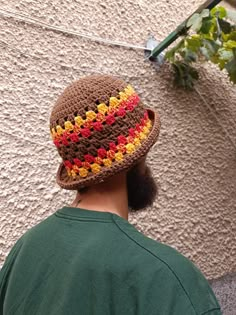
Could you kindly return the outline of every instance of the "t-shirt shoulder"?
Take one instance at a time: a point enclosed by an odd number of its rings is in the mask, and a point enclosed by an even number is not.
[[[24,245],[28,243],[29,240],[34,239],[34,237],[38,235],[40,236],[41,235],[37,233],[38,230],[43,228],[44,229],[47,224],[53,219],[53,216],[50,216],[44,220],[36,225],[27,230],[15,243],[11,249],[2,267],[2,269],[0,268],[1,273],[1,277],[3,277],[3,273],[5,273],[13,264],[15,260],[19,254]]]
[[[163,267],[163,271],[168,279],[170,283],[178,282],[187,298],[189,300],[197,315],[208,314],[216,315],[221,314],[219,304],[208,282],[199,269],[188,259],[172,247],[156,241],[146,236],[140,232],[130,223],[117,215],[114,215],[113,218],[115,223],[122,233],[126,235],[128,240],[134,243],[136,247],[140,249],[140,255],[149,256],[153,261],[153,258],[157,262],[151,265],[153,269]]]

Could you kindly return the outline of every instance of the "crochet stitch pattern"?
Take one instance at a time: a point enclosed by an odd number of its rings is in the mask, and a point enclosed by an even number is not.
[[[149,150],[156,141],[158,137],[160,126],[160,122],[158,114],[150,109],[146,109],[138,95],[131,85],[118,78],[107,75],[91,75],[82,78],[69,85],[59,97],[52,110],[50,121],[50,132],[54,143],[62,160],[57,173],[57,183],[64,189],[74,190],[100,183],[112,176],[120,172],[128,170],[147,154]]]
[[[86,117],[85,119],[80,116],[74,117],[74,122],[69,121],[65,121],[64,125],[64,129],[59,125],[51,129],[51,135],[54,143],[58,148],[61,144],[68,145],[68,141],[77,142],[79,141],[79,136],[86,137],[90,137],[92,128],[96,131],[101,131],[103,128],[103,124],[104,122],[109,125],[112,125],[115,121],[117,116],[125,116],[127,111],[133,111],[134,107],[137,106],[140,100],[139,96],[137,95],[131,85],[128,85],[125,90],[119,93],[119,99],[115,97],[110,98],[108,107],[105,103],[98,104],[96,111],[87,111],[85,115]]]
[[[111,167],[113,161],[122,162],[125,154],[131,154],[140,146],[142,141],[147,138],[148,133],[149,134],[152,124],[146,111],[142,124],[137,124],[135,129],[129,129],[129,137],[118,136],[117,140],[118,144],[117,145],[113,142],[109,143],[110,148],[107,152],[104,148],[99,148],[97,151],[97,157],[88,154],[84,156],[84,161],[79,160],[78,158],[74,158],[72,163],[68,160],[64,161],[68,176],[72,176],[73,178],[79,175],[81,177],[87,177],[90,171],[96,174],[100,172],[103,164],[106,167]]]

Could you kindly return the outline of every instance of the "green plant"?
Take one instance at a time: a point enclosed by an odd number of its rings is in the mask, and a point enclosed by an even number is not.
[[[186,26],[189,30],[179,43],[165,54],[165,58],[172,64],[174,72],[174,81],[176,85],[188,89],[194,88],[194,84],[199,78],[198,70],[193,67],[194,62],[198,62],[210,61],[218,65],[221,70],[225,69],[228,73],[230,79],[235,85],[236,83],[236,11],[228,11],[223,7],[214,7],[211,11],[207,9],[203,10],[200,14],[196,13],[188,20]]]

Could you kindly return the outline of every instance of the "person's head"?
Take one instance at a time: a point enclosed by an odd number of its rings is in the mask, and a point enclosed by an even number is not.
[[[139,97],[132,87],[120,79],[106,75],[92,75],[83,78],[69,85],[58,99],[51,113],[50,124],[51,134],[54,142],[63,161],[58,169],[57,182],[63,189],[76,190],[83,194],[95,187],[100,187],[116,178],[125,179],[130,210],[138,210],[152,204],[157,190],[155,182],[146,163],[146,156],[152,146],[157,140],[160,127],[160,122],[158,114],[151,110],[145,108]]]

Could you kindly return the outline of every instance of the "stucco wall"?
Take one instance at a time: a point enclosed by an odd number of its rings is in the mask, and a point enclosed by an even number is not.
[[[159,197],[153,208],[135,215],[131,214],[131,220],[141,231],[157,240],[170,244],[195,262],[209,279],[215,278],[236,270],[236,244],[235,240],[236,226],[236,151],[195,92],[176,91],[171,84],[169,67],[165,66],[157,73],[145,59],[142,51],[109,46],[73,36],[67,36],[19,22],[13,19],[0,17],[0,39],[9,45],[1,43],[0,66],[0,118],[1,122],[0,133],[1,158],[0,163],[0,214],[0,265],[2,263],[14,242],[28,229],[70,201],[72,196],[70,192],[60,190],[55,183],[55,174],[59,159],[49,136],[48,117],[53,104],[60,92],[72,81],[90,73],[108,73],[123,77],[135,87],[148,106],[157,108],[161,116],[162,126],[159,142],[151,151],[149,160],[159,185]],[[159,40],[162,39],[203,1],[197,0],[170,1],[162,0],[150,2],[145,1],[51,0],[53,1],[1,0],[2,8],[23,12],[53,25],[62,25],[66,28],[143,46],[150,32]],[[228,130],[232,138],[236,140],[236,92],[224,73],[209,64],[201,68],[201,78],[198,88],[210,106],[214,107],[221,122]]]

